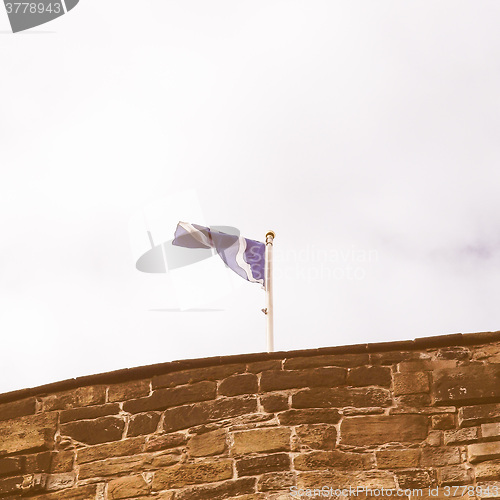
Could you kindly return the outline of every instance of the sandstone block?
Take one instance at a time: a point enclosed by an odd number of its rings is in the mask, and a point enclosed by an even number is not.
[[[282,366],[282,361],[278,359],[276,360],[259,361],[248,363],[247,366],[247,371],[251,373],[260,373],[264,371],[273,370],[281,370]]]
[[[52,458],[50,468],[50,473],[59,473],[70,472],[73,470],[75,458],[75,452],[72,450],[60,450],[60,451],[52,453]]]
[[[27,450],[40,450],[53,448],[57,421],[57,415],[54,413],[46,413],[37,415],[21,417],[14,419],[0,422],[0,455],[7,454],[16,453]]]
[[[290,468],[290,458],[288,454],[284,453],[279,453],[275,454],[245,458],[236,461],[236,468],[238,473],[238,477],[259,475],[265,473],[289,470]]]
[[[104,404],[106,395],[106,386],[89,386],[87,387],[79,387],[72,390],[49,395],[43,398],[42,399],[44,412],[55,410],[64,410],[79,407]]]
[[[479,440],[479,427],[468,427],[468,428],[448,430],[444,431],[444,445],[453,444],[457,444],[470,443]]]
[[[405,471],[397,472],[396,474],[398,481],[399,487],[402,489],[410,488],[413,489],[423,488],[427,488],[432,485],[432,479],[428,471],[422,470],[413,470],[411,471]]]
[[[61,412],[60,417],[60,422],[65,423],[77,420],[90,419],[98,418],[99,417],[118,414],[120,411],[120,407],[116,402],[111,404],[107,404],[95,406],[91,406],[66,410]]]
[[[70,488],[75,485],[76,478],[76,474],[73,472],[66,472],[64,473],[56,473],[47,475],[45,484],[44,485],[44,489],[50,491],[55,491]]]
[[[24,482],[24,478],[25,477],[21,476],[14,477],[5,479],[0,479],[0,497],[9,497],[9,494],[13,498],[17,498],[21,493]]]
[[[307,453],[302,453],[294,458],[294,466],[296,470],[305,471],[325,470],[334,469],[365,469],[372,468],[374,464],[374,455],[371,453],[359,453],[345,452],[337,450],[327,452],[325,451],[318,451]]]
[[[166,434],[150,436],[147,441],[145,447],[145,451],[158,451],[178,447],[183,445],[187,443],[187,438],[184,434],[180,433],[174,433],[172,434]]]
[[[476,464],[474,467],[475,475],[476,480],[487,480],[496,479],[500,478],[500,460],[496,460],[492,461],[488,461]]]
[[[215,399],[216,395],[216,383],[211,381],[203,381],[194,384],[164,389],[158,389],[153,392],[151,396],[128,401],[124,402],[123,410],[131,413],[137,413],[146,411],[157,410],[184,405],[188,403],[197,402]]]
[[[298,440],[298,444],[300,445],[309,447],[313,449],[324,450],[330,450],[335,449],[337,433],[336,429],[333,425],[323,424],[308,424],[304,425],[296,426],[296,433]]]
[[[245,394],[254,394],[258,392],[258,383],[256,374],[246,373],[244,374],[234,375],[223,380],[220,384],[218,390],[218,394],[226,396],[233,396]]]
[[[314,388],[312,389],[305,389],[294,394],[292,398],[292,408],[340,408],[348,406],[359,407],[391,406],[392,402],[390,394],[388,390],[375,388]]]
[[[94,420],[85,420],[72,422],[61,425],[61,435],[70,437],[80,442],[88,444],[97,444],[112,441],[117,441],[121,439],[125,425],[124,419],[116,417],[102,417]]]
[[[292,472],[277,472],[273,473],[264,474],[258,481],[258,490],[264,492],[264,491],[283,490],[288,490],[291,485],[292,487],[295,483],[295,478]]]
[[[104,497],[104,489],[102,484],[93,484],[60,491],[53,491],[55,492],[35,496],[36,500],[102,500]]]
[[[261,390],[265,392],[294,388],[309,387],[333,387],[345,384],[347,369],[336,367],[329,367],[327,368],[319,368],[304,370],[288,370],[266,371],[262,373],[260,383]]]
[[[463,465],[456,465],[454,466],[450,466],[442,467],[437,469],[437,474],[438,482],[440,486],[452,485],[465,485],[472,484],[472,478],[470,470]]]
[[[471,366],[461,366],[453,369],[439,370],[434,373],[434,381],[432,389],[433,401],[436,403],[454,404],[458,406],[465,404],[484,403],[489,403],[500,401],[500,365],[473,365]]]
[[[191,464],[179,464],[156,472],[153,481],[153,489],[156,490],[182,488],[188,485],[221,481],[232,478],[233,473],[232,468],[232,460],[224,460],[217,462],[199,462]]]
[[[290,443],[291,431],[287,428],[276,427],[274,428],[261,428],[252,430],[235,432],[233,435],[234,442],[233,447],[233,454],[238,455],[253,453],[261,453],[279,451],[286,451],[290,450]]]
[[[131,437],[136,436],[150,434],[154,433],[157,429],[160,418],[160,412],[147,412],[145,413],[140,413],[132,416],[130,420],[129,425],[127,432],[127,437]]]
[[[481,425],[481,433],[483,438],[495,439],[500,438],[500,423],[498,422],[494,422],[492,423],[486,423]]]
[[[451,413],[432,415],[431,420],[431,425],[432,429],[439,430],[447,430],[455,428],[455,415]]]
[[[153,389],[164,387],[172,387],[180,385],[191,384],[201,381],[212,381],[221,380],[235,374],[245,372],[246,366],[245,364],[231,364],[227,365],[211,366],[185,370],[165,374],[153,377],[152,386],[153,384]]]
[[[123,401],[144,397],[149,395],[151,382],[148,380],[138,380],[134,381],[131,381],[124,383],[110,385],[108,391],[108,401],[112,402]]]
[[[458,413],[460,427],[468,427],[483,423],[494,422],[500,422],[500,404],[483,404],[485,405],[467,406],[459,408]]]
[[[143,471],[147,462],[152,458],[148,455],[133,455],[135,456],[130,456],[111,458],[104,460],[86,463],[80,466],[78,479],[80,480],[127,473],[136,472],[138,473]]]
[[[199,457],[223,454],[227,449],[226,434],[225,429],[220,429],[214,431],[196,435],[190,438],[188,444],[189,453],[191,457]]]
[[[500,441],[496,442],[492,442],[478,443],[468,445],[467,449],[469,462],[474,463],[493,459],[500,458]]]
[[[376,444],[384,444],[390,442],[421,442],[427,437],[428,423],[428,417],[421,415],[372,415],[368,416],[346,417],[341,424],[341,444],[346,444],[360,446]]]
[[[369,355],[362,353],[360,354],[344,354],[322,355],[307,357],[299,357],[286,359],[284,363],[284,367],[286,370],[319,367],[335,366],[340,367],[353,367],[369,364]]]
[[[242,478],[231,481],[227,481],[217,485],[210,485],[196,486],[184,489],[175,494],[175,500],[217,500],[239,498],[243,495],[250,494],[255,491],[256,478]]]
[[[460,463],[461,459],[460,454],[460,449],[457,447],[423,447],[421,453],[421,466],[426,467],[436,467]]]
[[[6,420],[23,416],[33,415],[36,411],[36,397],[31,397],[22,400],[16,401],[0,404],[0,421]]]
[[[414,359],[417,353],[410,351],[389,351],[391,352],[386,352],[370,353],[370,363],[373,365],[394,365],[403,361],[407,360]]]
[[[26,455],[24,458],[24,464],[23,471],[30,474],[33,473],[42,473],[49,472],[51,469],[52,457],[53,453],[48,451],[46,452],[38,453]]]
[[[347,385],[358,387],[374,385],[386,387],[390,387],[391,383],[391,369],[383,366],[362,366],[360,367],[350,369],[347,378]]]
[[[465,347],[459,346],[449,346],[451,347],[446,347],[438,350],[437,358],[441,359],[464,360],[470,358],[471,353],[469,349]]]
[[[457,366],[457,360],[440,360],[420,359],[417,360],[413,360],[401,362],[398,366],[398,369],[400,373],[406,372],[435,371],[439,370],[452,369]]]
[[[288,395],[284,394],[276,394],[271,393],[260,396],[260,401],[265,411],[272,413],[288,409]]]
[[[146,438],[140,437],[114,442],[86,447],[77,450],[77,461],[79,464],[116,457],[138,454],[142,452]]]
[[[302,409],[301,410],[293,409],[279,414],[278,418],[281,425],[292,425],[322,423],[327,423],[334,424],[339,422],[341,418],[338,409],[324,409]]]
[[[164,426],[164,431],[169,432],[189,428],[197,425],[247,414],[257,412],[257,401],[256,397],[246,396],[242,396],[200,403],[173,408],[165,411]]]
[[[20,457],[7,457],[3,458],[0,458],[0,476],[15,475],[19,476],[23,471],[23,463]]]
[[[411,449],[380,450],[376,452],[377,468],[382,469],[407,468],[417,468],[420,464],[420,457],[421,451],[417,448],[413,448]]]
[[[148,495],[150,490],[150,485],[147,483],[142,475],[136,475],[134,476],[127,476],[112,480],[108,484],[108,499],[115,500],[136,497],[142,495]]]
[[[410,394],[425,393],[430,390],[428,372],[411,372],[407,373],[394,373],[394,394],[398,396]]]
[[[398,406],[402,407],[406,406],[416,408],[424,408],[428,407],[431,403],[431,399],[429,394],[423,393],[417,394],[410,394],[397,396],[396,398]]]
[[[389,471],[356,471],[334,470],[326,470],[319,472],[303,472],[298,474],[297,479],[297,486],[300,488],[321,488],[326,485],[335,489],[340,488],[348,488],[353,485],[357,487],[368,489],[375,489],[379,488],[390,489],[396,489],[395,477],[393,473]]]

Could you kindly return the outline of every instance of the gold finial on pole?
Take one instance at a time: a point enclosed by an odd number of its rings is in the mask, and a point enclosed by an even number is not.
[[[265,311],[267,322],[267,348],[268,352],[273,352],[274,350],[273,318],[273,294],[272,271],[273,241],[275,237],[275,233],[269,230],[266,234],[265,263],[265,278],[266,306]]]

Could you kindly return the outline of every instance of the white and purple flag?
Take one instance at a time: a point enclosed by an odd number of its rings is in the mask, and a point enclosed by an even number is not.
[[[229,234],[224,233],[202,226],[183,222],[179,222],[175,233],[175,237],[172,244],[180,247],[214,249],[229,268],[246,280],[264,285],[265,281],[265,245],[264,243]]]

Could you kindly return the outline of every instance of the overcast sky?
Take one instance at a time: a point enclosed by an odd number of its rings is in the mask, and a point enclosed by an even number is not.
[[[147,230],[157,244],[172,238],[177,220],[210,225],[235,226],[245,237],[263,241],[268,228],[275,230],[275,344],[278,351],[500,329],[499,285],[500,281],[500,3],[496,1],[258,1],[83,0],[67,15],[26,33],[11,34],[6,12],[0,8],[0,230],[0,307],[1,363],[0,393],[78,376],[179,359],[265,351],[264,291],[230,273],[217,258],[167,274],[144,274],[135,269],[135,261],[148,247]]]

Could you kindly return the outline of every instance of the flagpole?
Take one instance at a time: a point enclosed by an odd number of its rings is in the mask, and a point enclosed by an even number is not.
[[[272,273],[273,263],[272,259],[273,255],[273,241],[276,234],[272,231],[268,231],[266,235],[265,260],[265,275],[266,307],[265,309],[267,322],[267,352],[274,352],[273,318],[273,288]]]

